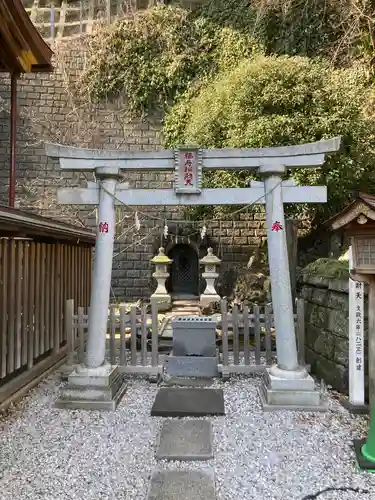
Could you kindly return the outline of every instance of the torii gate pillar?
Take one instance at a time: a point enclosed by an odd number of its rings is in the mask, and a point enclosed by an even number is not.
[[[119,169],[115,167],[96,167],[95,174],[99,190],[98,219],[93,269],[92,285],[90,303],[90,313],[88,329],[88,337],[84,363],[76,368],[68,377],[68,385],[60,391],[60,396],[54,405],[59,408],[112,410],[116,408],[126,389],[122,375],[119,371],[117,366],[113,366],[105,361],[105,357],[107,326],[112,269],[112,259],[116,227],[115,208],[115,192],[119,177]]]
[[[282,178],[286,168],[282,165],[262,165],[258,171],[264,179],[264,186],[266,202],[266,215],[268,254],[271,284],[271,292],[275,325],[277,325],[276,345],[277,353],[277,364],[266,371],[259,393],[264,410],[286,409],[317,410],[325,409],[319,392],[315,390],[315,382],[304,367],[299,366],[297,352],[294,318],[294,314],[286,239],[285,224],[282,190]]]

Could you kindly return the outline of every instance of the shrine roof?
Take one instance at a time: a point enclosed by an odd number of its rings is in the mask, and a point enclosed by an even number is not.
[[[15,72],[19,73],[42,72],[49,72],[53,70],[51,63],[52,51],[44,41],[25,10],[21,0],[0,0],[0,72]]]
[[[34,214],[21,210],[0,205],[0,236],[27,237],[34,237],[51,238],[56,240],[73,241],[80,241],[91,245],[95,245],[95,233],[88,229],[79,227],[42,216]]]
[[[348,225],[355,220],[361,215],[364,215],[365,217],[375,221],[375,196],[370,195],[365,193],[358,193],[357,198],[343,209],[343,210],[326,221],[324,225],[332,230],[336,230],[341,229]]]

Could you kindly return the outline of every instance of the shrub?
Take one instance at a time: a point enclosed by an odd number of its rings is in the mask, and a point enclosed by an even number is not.
[[[166,118],[165,130],[166,145],[170,147],[179,143],[195,143],[207,148],[240,147],[260,147],[290,145],[316,141],[340,135],[344,137],[344,149],[340,154],[330,157],[323,169],[299,169],[292,172],[299,184],[328,184],[329,203],[320,207],[296,206],[290,207],[291,216],[315,216],[317,211],[322,217],[339,209],[348,201],[354,190],[374,190],[375,186],[373,177],[375,128],[373,117],[365,112],[372,97],[371,91],[367,86],[366,74],[359,65],[348,69],[334,69],[323,61],[299,57],[259,55],[241,61],[236,67],[222,73],[209,84],[199,88],[194,94],[188,93],[178,101]],[[245,186],[254,175],[254,171],[234,172],[212,172],[206,179],[206,184],[212,186]]]

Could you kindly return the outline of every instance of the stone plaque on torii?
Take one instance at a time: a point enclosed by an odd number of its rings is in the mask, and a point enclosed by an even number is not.
[[[115,232],[115,205],[142,206],[242,205],[265,204],[271,289],[276,335],[277,364],[267,370],[260,393],[264,409],[321,409],[320,393],[315,390],[314,382],[304,367],[298,365],[293,306],[285,230],[284,203],[323,203],[327,201],[326,186],[296,186],[293,180],[281,181],[287,169],[306,167],[318,167],[324,164],[326,154],[338,152],[342,138],[331,139],[302,145],[253,149],[202,149],[192,146],[185,146],[171,150],[147,152],[92,150],[50,144],[46,146],[48,156],[60,158],[60,168],[65,170],[95,172],[96,183],[90,182],[86,188],[63,188],[58,191],[58,203],[65,204],[98,206],[98,222],[91,296],[88,340],[85,363],[70,378],[82,387],[84,379],[89,386],[92,379],[110,380],[115,378],[116,368],[105,363],[105,348]],[[264,181],[251,183],[251,188],[223,188],[203,189],[201,183],[203,170],[241,170],[255,168]],[[131,189],[127,183],[119,183],[120,173],[129,170],[173,170],[175,174],[175,184],[173,189]]]

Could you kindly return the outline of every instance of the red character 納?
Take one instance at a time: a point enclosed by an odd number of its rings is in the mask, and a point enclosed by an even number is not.
[[[108,223],[104,222],[101,222],[99,225],[99,232],[102,233],[108,233]]]

